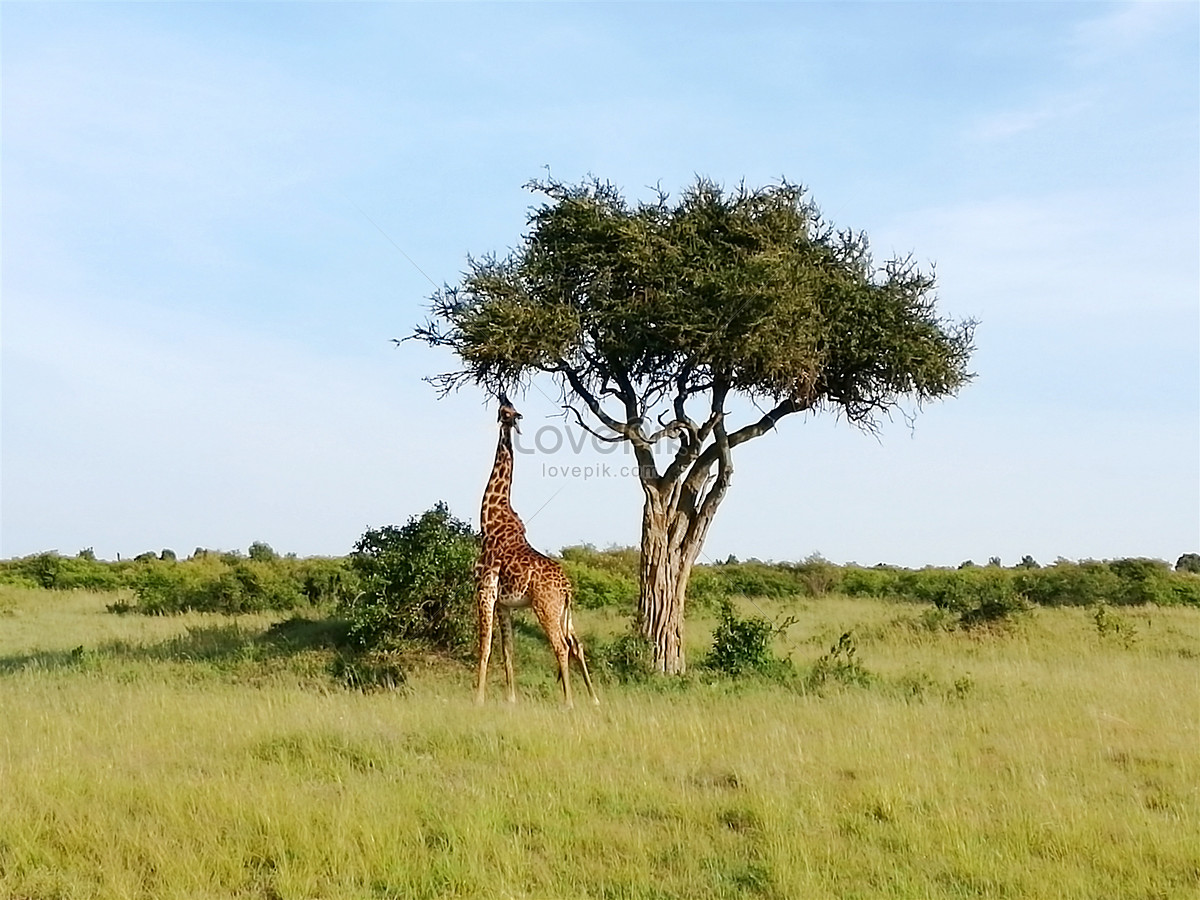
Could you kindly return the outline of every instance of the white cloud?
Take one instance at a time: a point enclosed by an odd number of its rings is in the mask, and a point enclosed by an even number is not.
[[[1194,38],[1195,20],[1194,4],[1182,2],[1163,2],[1159,0],[1140,0],[1121,4],[1099,16],[1083,21],[1076,26],[1069,42],[1069,48],[1077,61],[1084,65],[1106,65],[1144,49],[1155,40],[1177,29],[1189,28]]]
[[[1087,111],[1093,104],[1081,94],[1064,94],[1021,108],[1017,108],[981,115],[967,129],[968,141],[987,143],[1007,139],[1081,114]]]
[[[876,235],[876,247],[897,246],[900,237],[918,247],[936,248],[938,272],[945,296],[957,307],[964,293],[972,298],[977,313],[1015,321],[1068,321],[1075,317],[1130,313],[1192,313],[1195,301],[1196,223],[1188,218],[1189,209],[1161,209],[1151,198],[1141,198],[1141,204],[1113,192],[1102,197],[1087,193],[1052,194],[1039,197],[1002,197],[916,211],[900,218]]]

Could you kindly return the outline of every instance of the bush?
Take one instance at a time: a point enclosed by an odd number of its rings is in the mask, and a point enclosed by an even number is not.
[[[274,549],[266,542],[256,541],[251,543],[248,549],[248,555],[249,559],[258,561],[269,562],[278,559],[278,555]]]
[[[652,649],[647,639],[634,629],[606,643],[598,642],[593,644],[592,656],[601,674],[608,679],[624,684],[647,682],[653,674],[653,658]]]
[[[923,570],[914,589],[915,595],[934,604],[939,609],[956,616],[956,624],[963,628],[992,627],[1012,625],[1031,610],[1031,604],[1017,588],[1011,573],[997,567],[960,570]]]
[[[901,595],[900,582],[901,570],[887,566],[877,566],[873,568],[865,568],[849,565],[842,569],[840,584],[840,591],[850,596],[888,597]]]
[[[297,573],[290,568],[260,561],[238,559],[231,564],[225,557],[208,555],[185,562],[153,559],[138,563],[132,585],[137,600],[136,611],[154,615],[192,611],[230,614],[293,609],[306,601]]]
[[[0,565],[0,580],[6,583],[57,590],[80,589],[102,591],[117,590],[128,585],[126,572],[130,564],[99,562],[89,548],[73,558],[64,557],[53,551],[43,552],[22,558],[6,561]]]
[[[569,558],[565,550],[562,565],[574,587],[574,600],[580,606],[586,608],[616,607],[631,608],[636,604],[639,589],[638,582],[620,573],[594,567],[592,562]]]
[[[475,609],[473,570],[478,552],[477,537],[469,525],[451,516],[445,503],[438,503],[435,507],[401,527],[391,526],[366,531],[356,544],[348,562],[358,581],[358,594],[342,601],[342,609],[350,624],[350,639],[360,648],[387,647],[414,640],[440,650],[459,651],[468,646],[474,633]]]
[[[1183,573],[1200,574],[1200,554],[1194,553],[1185,553],[1179,557],[1175,565],[1175,571]]]
[[[1100,603],[1096,608],[1093,618],[1098,634],[1102,640],[1112,637],[1119,637],[1127,648],[1133,646],[1137,639],[1137,630],[1133,624],[1121,616],[1113,612],[1106,604]]]
[[[829,593],[838,589],[843,570],[819,555],[815,553],[792,568],[804,586],[809,596],[816,597]]]
[[[850,631],[842,634],[837,643],[831,647],[828,653],[818,658],[804,681],[809,689],[818,690],[832,682],[850,685],[865,686],[870,684],[875,678],[861,663],[857,657],[857,647]]]
[[[1142,558],[1112,559],[1108,564],[1109,568],[1121,581],[1120,591],[1109,601],[1119,605],[1140,605],[1150,603],[1164,605],[1172,605],[1176,600],[1173,589],[1170,569],[1167,563],[1161,560]]]
[[[788,660],[777,657],[771,648],[771,641],[778,630],[770,621],[760,617],[739,618],[731,603],[723,601],[720,608],[720,620],[714,632],[710,651],[703,663],[706,667],[733,677],[738,677],[750,674],[778,676],[791,669]]]

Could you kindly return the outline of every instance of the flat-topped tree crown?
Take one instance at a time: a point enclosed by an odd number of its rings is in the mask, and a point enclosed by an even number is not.
[[[974,322],[943,319],[937,314],[934,276],[919,269],[908,256],[875,265],[865,235],[828,225],[802,188],[787,181],[752,190],[743,184],[730,191],[700,178],[675,201],[660,191],[653,201],[630,205],[613,185],[592,179],[574,185],[548,180],[528,185],[548,200],[530,211],[525,238],[509,256],[471,259],[462,282],[433,296],[433,318],[413,336],[455,351],[463,368],[431,379],[445,391],[473,381],[495,392],[544,371],[558,378],[566,404],[585,428],[607,427],[607,436],[633,444],[647,500],[642,553],[653,556],[656,519],[685,516],[684,528],[675,529],[676,576],[663,579],[643,568],[642,620],[653,619],[654,594],[677,593],[680,610],[690,567],[732,475],[731,448],[768,430],[782,417],[801,410],[830,409],[871,430],[890,409],[953,395],[968,379]],[[725,401],[732,391],[768,408],[761,417],[736,427],[726,420]],[[681,446],[661,473],[649,448],[664,437],[677,438]]]

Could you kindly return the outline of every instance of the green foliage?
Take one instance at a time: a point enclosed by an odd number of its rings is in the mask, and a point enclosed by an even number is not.
[[[550,180],[527,185],[549,201],[530,214],[528,234],[508,258],[471,259],[462,284],[433,296],[434,320],[414,333],[420,340],[455,351],[465,368],[437,379],[446,389],[471,380],[498,389],[539,370],[562,376],[568,366],[584,385],[604,386],[611,378],[625,382],[645,400],[664,390],[697,393],[716,376],[731,388],[751,396],[806,405],[836,404],[851,421],[867,424],[904,394],[918,401],[949,395],[967,381],[973,322],[950,323],[935,315],[934,279],[903,258],[875,265],[863,233],[832,228],[799,186],[785,182],[757,189],[740,186],[730,191],[700,178],[672,203],[666,194],[632,207],[613,185],[592,179],[573,186]]]
[[[647,639],[635,630],[630,630],[607,642],[598,641],[592,644],[591,657],[600,674],[609,680],[624,684],[641,683],[650,680],[654,673],[652,649]]]
[[[210,555],[184,563],[171,560],[147,560],[138,564],[131,581],[137,601],[136,611],[154,615],[192,611],[237,614],[270,610],[295,609],[308,601],[302,588],[303,568],[298,565],[280,565],[275,562],[247,559],[234,560]]]
[[[1099,603],[1093,616],[1097,632],[1101,639],[1119,638],[1128,649],[1137,641],[1137,630],[1135,625],[1124,617],[1112,611],[1107,604]]]
[[[1109,567],[1122,582],[1120,595],[1113,602],[1125,605],[1138,605],[1150,603],[1161,605],[1169,605],[1177,601],[1171,582],[1171,570],[1163,560],[1140,558],[1110,560]]]
[[[1024,563],[1008,570],[997,565],[960,567],[956,570],[933,568],[910,570],[883,566],[867,569],[854,566],[842,567],[837,589],[848,595],[914,600],[934,603],[943,608],[961,613],[973,606],[988,607],[979,615],[967,619],[987,618],[987,609],[995,613],[1002,606],[1019,613],[1018,596],[1037,606],[1088,606],[1101,602],[1116,606],[1147,604],[1200,606],[1200,580],[1186,573],[1172,572],[1165,562],[1147,559],[1085,560],[1078,563],[1060,559],[1052,565],[1034,568]]]
[[[771,648],[771,641],[780,630],[765,618],[753,616],[742,618],[738,616],[732,604],[725,600],[720,606],[719,620],[712,637],[712,646],[703,663],[705,667],[729,676],[736,677],[752,674],[778,677],[791,671],[790,661],[777,656]]]
[[[830,648],[829,652],[819,657],[806,677],[805,684],[809,689],[819,690],[831,683],[837,683],[855,686],[867,686],[874,680],[874,676],[863,666],[857,656],[857,646],[853,638],[852,632],[845,632],[840,637],[837,643]]]
[[[937,628],[1019,619],[1024,600],[1036,606],[1200,605],[1200,578],[1190,571],[1187,554],[1173,567],[1160,560],[1138,558],[1074,562],[1062,559],[1035,569],[1027,558],[1013,567],[962,565],[958,569],[838,566],[814,554],[800,563],[766,563],[754,560],[695,566],[688,587],[688,604],[711,609],[737,596],[755,598],[820,597],[827,593],[926,602],[938,609]],[[258,541],[247,554],[197,549],[189,560],[177,560],[170,549],[116,562],[99,560],[87,549],[70,558],[51,551],[0,562],[0,584],[57,590],[134,591],[138,602],[114,601],[113,608],[157,614],[191,610],[241,612],[340,603],[360,593],[363,564],[353,565],[351,559],[283,557]],[[632,547],[598,550],[587,545],[563,548],[563,565],[575,587],[576,604],[584,608],[632,609],[637,601],[641,553]]]
[[[477,538],[469,525],[453,517],[443,502],[419,516],[411,518],[404,527],[390,526],[366,531],[356,544],[348,563],[358,579],[357,594],[342,601],[342,611],[350,622],[350,639],[360,648],[387,647],[414,640],[442,650],[461,651],[472,641],[475,621],[473,570],[478,552]]]
[[[128,585],[127,573],[132,563],[107,563],[96,560],[89,548],[73,558],[63,557],[53,550],[0,563],[0,582],[17,585],[62,590],[81,589],[101,591],[115,590]]]
[[[616,548],[600,552],[588,545],[563,548],[562,564],[573,585],[575,603],[584,608],[611,607],[629,609],[636,605],[639,589],[640,554],[635,548]]]
[[[794,596],[816,596],[825,593],[838,583],[838,568],[818,557],[811,557],[801,564],[779,563],[765,563],[757,560],[727,562],[711,566],[698,566],[693,569],[688,588],[688,601],[704,606],[719,606],[722,601],[738,596],[775,599]]]
[[[1200,574],[1200,554],[1196,553],[1185,553],[1179,557],[1175,565],[1175,571],[1185,573]]]
[[[264,542],[255,541],[248,547],[248,555],[251,560],[265,562],[269,562],[278,558],[278,555],[270,545]]]
[[[904,570],[882,565],[870,568],[850,565],[843,567],[839,587],[840,591],[850,596],[864,596],[882,598],[903,596],[900,586],[900,577]]]
[[[818,553],[813,553],[802,562],[794,566],[794,571],[804,585],[809,596],[818,597],[839,589],[842,573],[842,569],[824,558]]]
[[[956,617],[956,625],[966,628],[1011,626],[1031,610],[1030,604],[1017,588],[1011,575],[996,567],[988,567],[977,572],[965,570],[931,569],[908,573],[902,579],[902,584],[907,580],[911,585],[911,596],[930,602],[939,609]]]
[[[611,547],[604,550],[598,550],[589,544],[564,547],[561,554],[564,561],[587,565],[589,568],[620,576],[636,584],[639,577],[641,566],[641,553],[638,547]]]

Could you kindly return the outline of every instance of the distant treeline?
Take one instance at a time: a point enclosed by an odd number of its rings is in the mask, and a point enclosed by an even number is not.
[[[0,583],[57,590],[132,591],[137,604],[118,601],[111,607],[118,611],[136,611],[155,615],[193,610],[229,613],[294,609],[304,605],[336,601],[344,588],[346,567],[344,558],[298,558],[293,555],[281,556],[264,543],[254,543],[246,554],[236,551],[214,551],[198,548],[191,557],[181,561],[172,550],[141,554],[132,560],[98,561],[88,549],[71,558],[48,552],[0,562]]]
[[[761,598],[816,597],[829,593],[932,603],[947,610],[1018,599],[1045,606],[1158,604],[1200,606],[1200,555],[1186,554],[1173,568],[1165,561],[1141,558],[1072,562],[1064,559],[1043,567],[1028,557],[1014,567],[1002,567],[996,559],[987,565],[964,564],[956,569],[837,565],[816,556],[795,564],[729,560],[695,567],[689,587],[690,601],[709,608],[737,596]],[[158,615],[189,610],[233,613],[293,609],[306,605],[347,604],[364,593],[378,577],[362,547],[344,558],[303,558],[278,554],[265,543],[254,543],[247,553],[198,549],[185,560],[168,550],[113,562],[98,560],[87,549],[73,558],[50,552],[0,562],[0,583],[60,590],[130,591],[134,601],[116,600],[113,609]],[[637,548],[596,549],[587,545],[565,548],[561,559],[576,588],[576,602],[583,607],[633,608],[637,599],[640,556]]]
[[[1028,556],[1014,567],[1003,567],[996,559],[983,567],[969,561],[954,569],[931,567],[912,569],[883,565],[868,567],[835,564],[816,555],[797,563],[729,560],[695,567],[687,592],[691,602],[710,605],[735,596],[777,598],[800,596],[815,597],[830,593],[929,602],[948,610],[999,597],[1019,596],[1031,603],[1048,606],[1157,604],[1200,606],[1200,555],[1187,554],[1179,560],[1174,571],[1166,561],[1141,558],[1075,562],[1061,559],[1043,568]],[[577,589],[578,601],[586,607],[631,603],[637,597],[640,557],[636,547],[600,551],[584,545],[563,550],[564,564]]]

